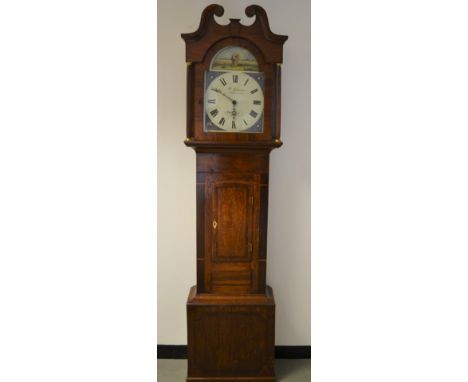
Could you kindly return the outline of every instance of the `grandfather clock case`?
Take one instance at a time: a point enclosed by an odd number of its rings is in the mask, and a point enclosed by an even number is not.
[[[266,283],[269,158],[270,151],[282,145],[280,138],[280,93],[283,46],[288,37],[271,32],[265,10],[255,4],[246,8],[245,14],[255,20],[247,26],[240,23],[240,19],[231,19],[227,25],[219,25],[215,18],[223,15],[225,9],[218,5],[210,5],[203,11],[198,31],[181,35],[186,44],[187,80],[187,137],[184,143],[196,151],[196,173],[197,285],[190,289],[187,305],[188,347],[188,370],[187,381],[227,382],[236,381],[275,381],[274,363],[275,303],[272,290]]]

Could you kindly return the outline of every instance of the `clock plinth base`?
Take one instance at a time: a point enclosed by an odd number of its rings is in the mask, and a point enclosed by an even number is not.
[[[265,294],[233,295],[209,294],[197,294],[195,286],[191,288],[187,304],[188,344],[188,373],[187,382],[275,382],[274,362],[275,303],[271,287],[267,286]]]

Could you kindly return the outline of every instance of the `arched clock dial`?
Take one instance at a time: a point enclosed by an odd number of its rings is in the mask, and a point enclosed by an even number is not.
[[[240,132],[249,133],[261,133],[263,130],[263,112],[264,108],[263,79],[263,73],[250,73],[239,71],[220,72],[212,71],[207,71],[205,75],[205,131],[214,132],[229,132],[236,133]]]

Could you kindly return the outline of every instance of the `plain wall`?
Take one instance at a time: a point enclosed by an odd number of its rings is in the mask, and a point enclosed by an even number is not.
[[[283,147],[272,151],[270,158],[270,176],[267,283],[273,287],[276,301],[276,345],[310,345],[310,131],[310,4],[308,0],[284,1],[256,1],[267,11],[272,32],[290,36],[284,46],[284,58],[282,78],[282,135]],[[186,78],[185,45],[179,34],[195,31],[198,27],[202,10],[213,1],[159,0],[158,5],[158,344],[186,344],[186,316],[185,305],[190,286],[196,285],[195,152],[183,144],[186,134]],[[229,18],[241,18],[242,23],[250,25],[253,21],[245,16],[244,9],[253,2],[249,1],[217,1],[225,10],[224,16],[217,21],[222,24],[227,23]]]

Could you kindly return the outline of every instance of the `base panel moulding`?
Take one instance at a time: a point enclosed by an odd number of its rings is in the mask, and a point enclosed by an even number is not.
[[[275,382],[274,362],[275,303],[271,287],[267,286],[265,294],[237,295],[225,295],[197,294],[195,286],[191,288],[187,304],[188,344],[188,373],[187,382],[235,382]]]

